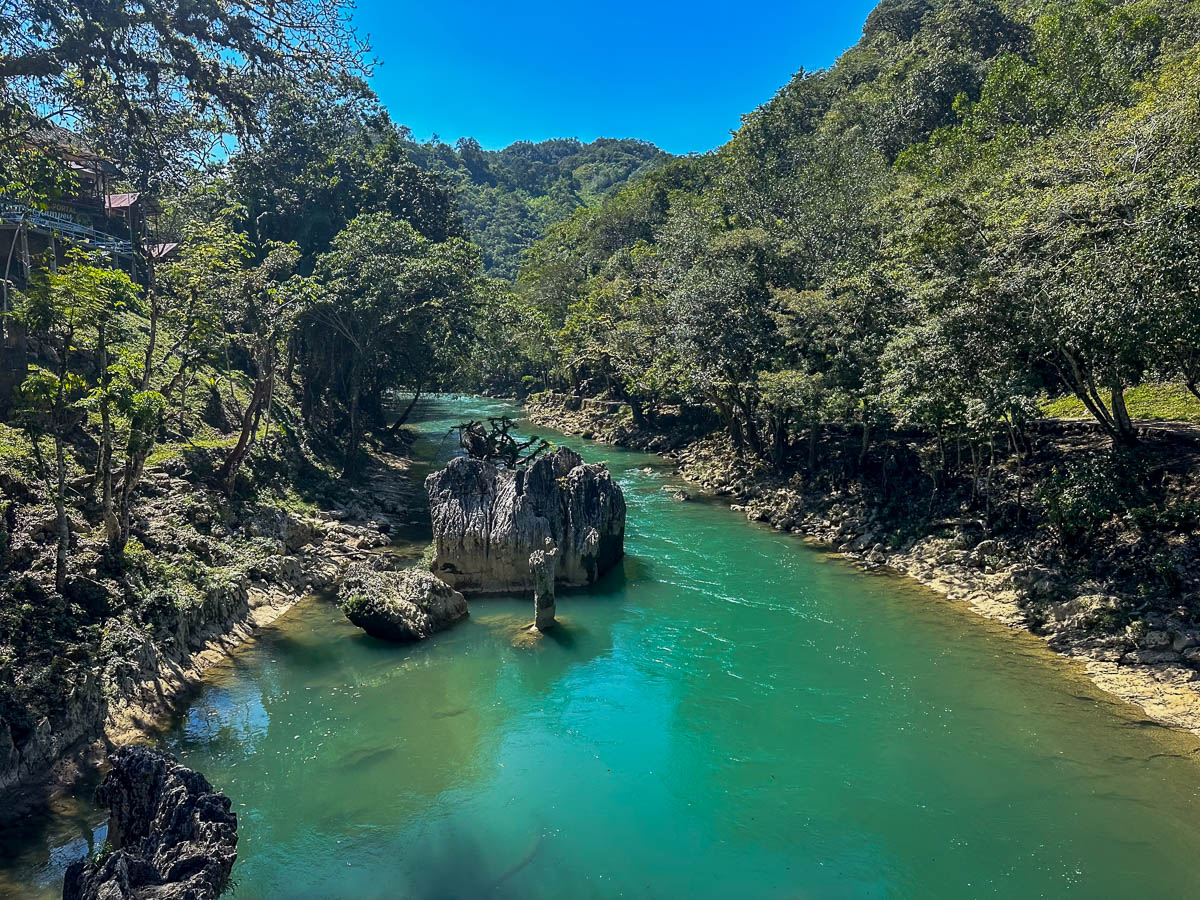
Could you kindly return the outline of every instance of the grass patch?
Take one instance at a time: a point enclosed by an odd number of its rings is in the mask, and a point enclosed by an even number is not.
[[[28,476],[34,473],[34,461],[32,445],[29,437],[25,431],[4,423],[0,423],[0,467]]]
[[[1144,384],[1128,389],[1125,393],[1125,399],[1130,415],[1136,419],[1164,421],[1184,421],[1200,424],[1200,402],[1181,384]],[[1044,400],[1042,404],[1043,413],[1049,418],[1086,418],[1091,417],[1080,400],[1072,394],[1050,400]]]
[[[166,443],[156,445],[147,458],[146,467],[153,467],[175,458],[182,458],[183,452],[192,449],[220,449],[231,448],[237,443],[238,435],[223,435],[214,437],[201,437],[190,441]]]

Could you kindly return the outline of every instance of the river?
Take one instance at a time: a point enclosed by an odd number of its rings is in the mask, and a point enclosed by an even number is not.
[[[1138,710],[1098,692],[1076,666],[1053,655],[1034,637],[1001,627],[900,578],[867,574],[702,497],[682,504],[661,489],[672,481],[666,463],[655,457],[537,431],[608,464],[625,491],[629,509],[626,560],[593,590],[559,594],[560,631],[526,647],[513,639],[533,613],[529,597],[475,599],[468,621],[415,647],[389,645],[364,636],[327,599],[308,598],[216,667],[161,741],[230,796],[240,820],[235,898],[892,897],[1200,896],[1200,741],[1147,722]],[[65,863],[103,837],[103,815],[84,799],[66,799],[51,817],[1,846],[0,879],[17,896],[56,896]],[[509,408],[482,400],[437,398],[419,408],[417,453],[439,463],[450,453],[449,425]]]

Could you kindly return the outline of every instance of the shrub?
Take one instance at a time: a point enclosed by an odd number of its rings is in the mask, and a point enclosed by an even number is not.
[[[1125,452],[1114,451],[1087,455],[1055,468],[1052,473],[1037,489],[1036,497],[1044,512],[1049,524],[1065,547],[1078,549],[1092,540],[1100,529],[1119,515],[1145,503],[1145,472],[1137,459]]]

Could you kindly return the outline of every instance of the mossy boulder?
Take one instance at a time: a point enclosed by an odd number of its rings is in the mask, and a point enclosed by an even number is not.
[[[468,609],[463,595],[424,569],[412,568],[396,571],[379,571],[366,564],[357,564],[348,569],[339,592],[339,601],[348,619],[373,637],[396,642],[412,642],[419,641],[447,628],[468,615]]]

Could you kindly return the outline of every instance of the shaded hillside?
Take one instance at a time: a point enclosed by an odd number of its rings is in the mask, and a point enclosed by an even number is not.
[[[408,144],[409,156],[421,166],[444,176],[449,182],[468,233],[482,249],[485,268],[493,276],[514,279],[524,250],[545,234],[547,227],[568,217],[576,208],[595,204],[635,178],[664,164],[671,157],[646,141],[602,138],[585,145],[574,138],[548,140],[536,143],[520,141],[498,151],[483,150],[474,139],[461,139],[454,148],[444,143]]]

